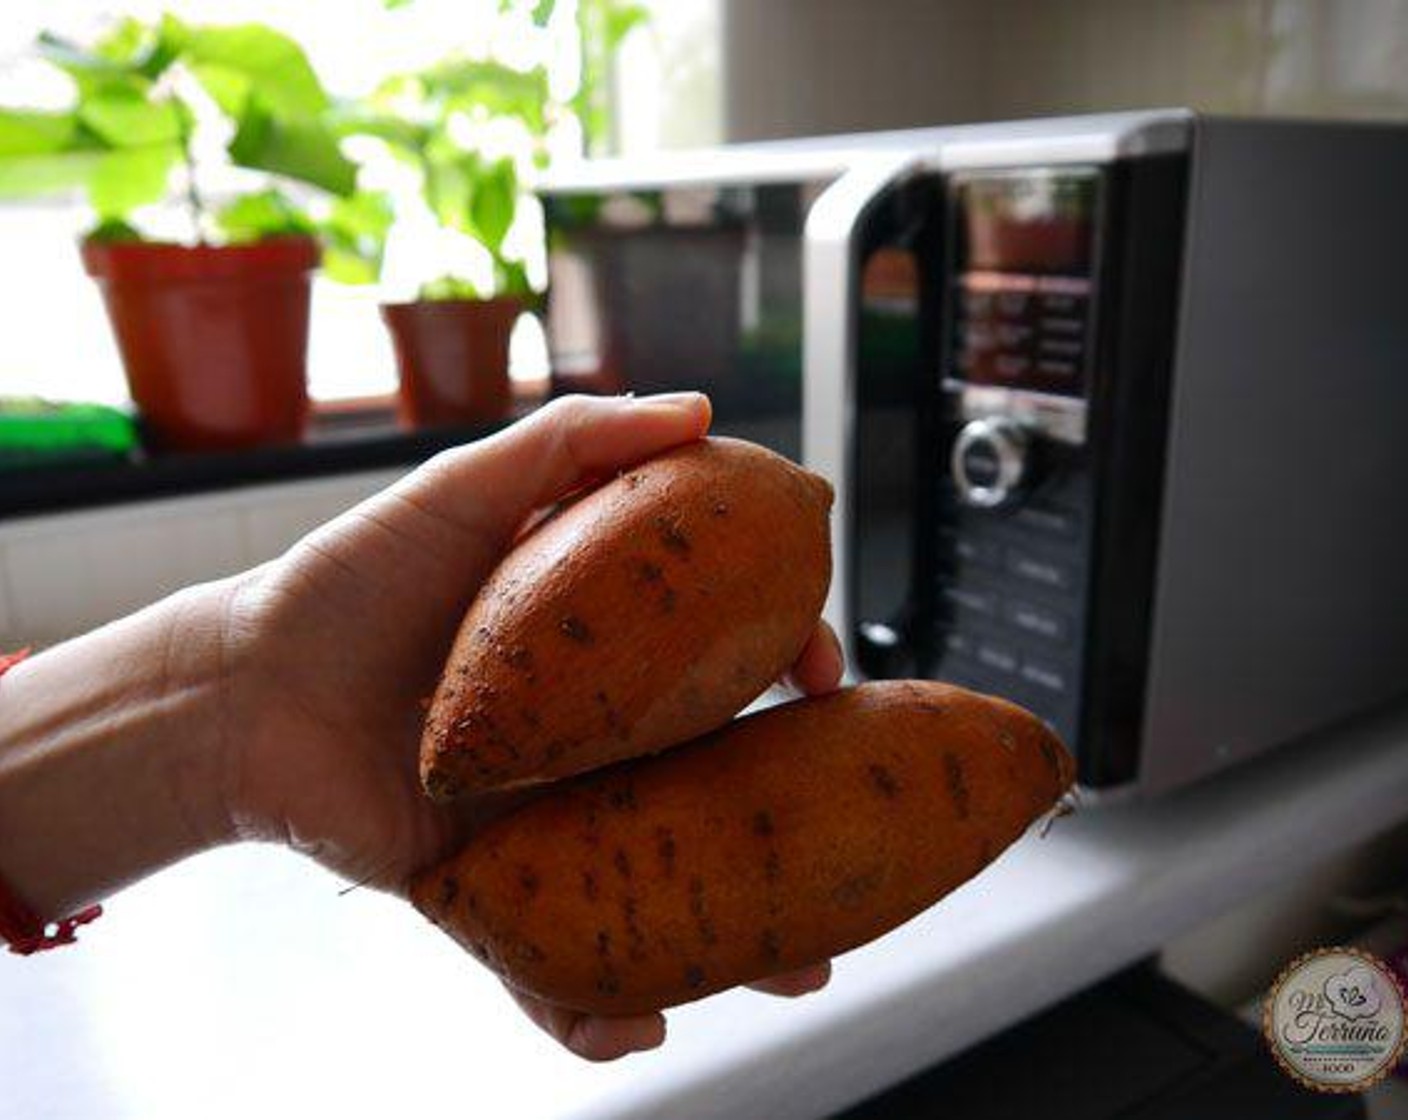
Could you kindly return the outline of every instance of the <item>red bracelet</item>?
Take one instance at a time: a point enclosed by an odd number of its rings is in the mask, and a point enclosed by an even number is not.
[[[76,928],[93,921],[102,914],[102,905],[92,905],[72,916],[53,923],[51,930],[28,905],[23,902],[1,877],[0,880],[0,938],[8,942],[11,953],[26,955],[76,942]],[[13,653],[0,654],[0,676],[27,657],[30,650],[24,649]]]

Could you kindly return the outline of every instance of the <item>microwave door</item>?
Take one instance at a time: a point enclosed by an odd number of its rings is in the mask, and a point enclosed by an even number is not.
[[[915,599],[923,582],[915,578],[916,460],[924,414],[911,386],[921,384],[918,337],[921,282],[914,246],[916,230],[928,227],[926,208],[908,188],[922,176],[924,157],[914,152],[878,155],[857,163],[816,201],[809,214],[804,235],[803,460],[833,484],[833,580],[824,613],[843,643],[851,673],[863,676],[913,675],[922,657],[914,642],[920,630],[909,623],[924,612]],[[885,355],[887,331],[900,354]]]

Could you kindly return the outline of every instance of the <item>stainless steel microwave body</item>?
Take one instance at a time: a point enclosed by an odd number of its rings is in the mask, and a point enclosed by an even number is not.
[[[1174,110],[974,126],[725,151],[683,175],[549,192],[554,363],[566,386],[586,367],[560,319],[592,319],[610,390],[706,384],[722,399],[721,424],[800,456],[837,484],[837,575],[828,609],[861,676],[932,675],[1016,699],[1050,720],[1074,747],[1085,787],[1164,790],[1408,692],[1408,341],[1408,127],[1219,119]],[[626,227],[598,228],[613,206]],[[725,229],[733,247],[711,263]]]

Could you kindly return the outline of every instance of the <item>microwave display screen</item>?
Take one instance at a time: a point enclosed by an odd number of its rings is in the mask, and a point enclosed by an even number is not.
[[[1096,181],[1093,175],[1035,174],[979,178],[964,181],[957,188],[967,269],[1046,274],[1088,274],[1090,269]]]
[[[1094,262],[1100,178],[1093,169],[979,175],[954,179],[951,189],[954,219],[952,280],[950,293],[953,329],[949,375],[968,384],[989,385],[1067,396],[1082,396],[1088,377]]]

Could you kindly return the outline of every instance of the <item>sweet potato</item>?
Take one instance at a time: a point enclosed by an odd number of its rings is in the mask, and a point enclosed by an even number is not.
[[[532,532],[511,551],[484,586],[463,621],[429,711],[421,746],[421,778],[427,792],[436,800],[570,775],[681,743],[726,722],[792,665],[815,626],[830,579],[829,512],[832,491],[826,482],[756,444],[716,438],[685,445],[605,483]]]
[[[666,1007],[836,955],[868,941],[912,917],[981,870],[1058,800],[1074,779],[1071,759],[1056,737],[1032,715],[1003,701],[935,682],[880,682],[769,709],[672,751],[559,785],[485,828],[461,853],[416,878],[411,894],[418,908],[513,986],[558,1005],[598,1014],[619,1015]]]

